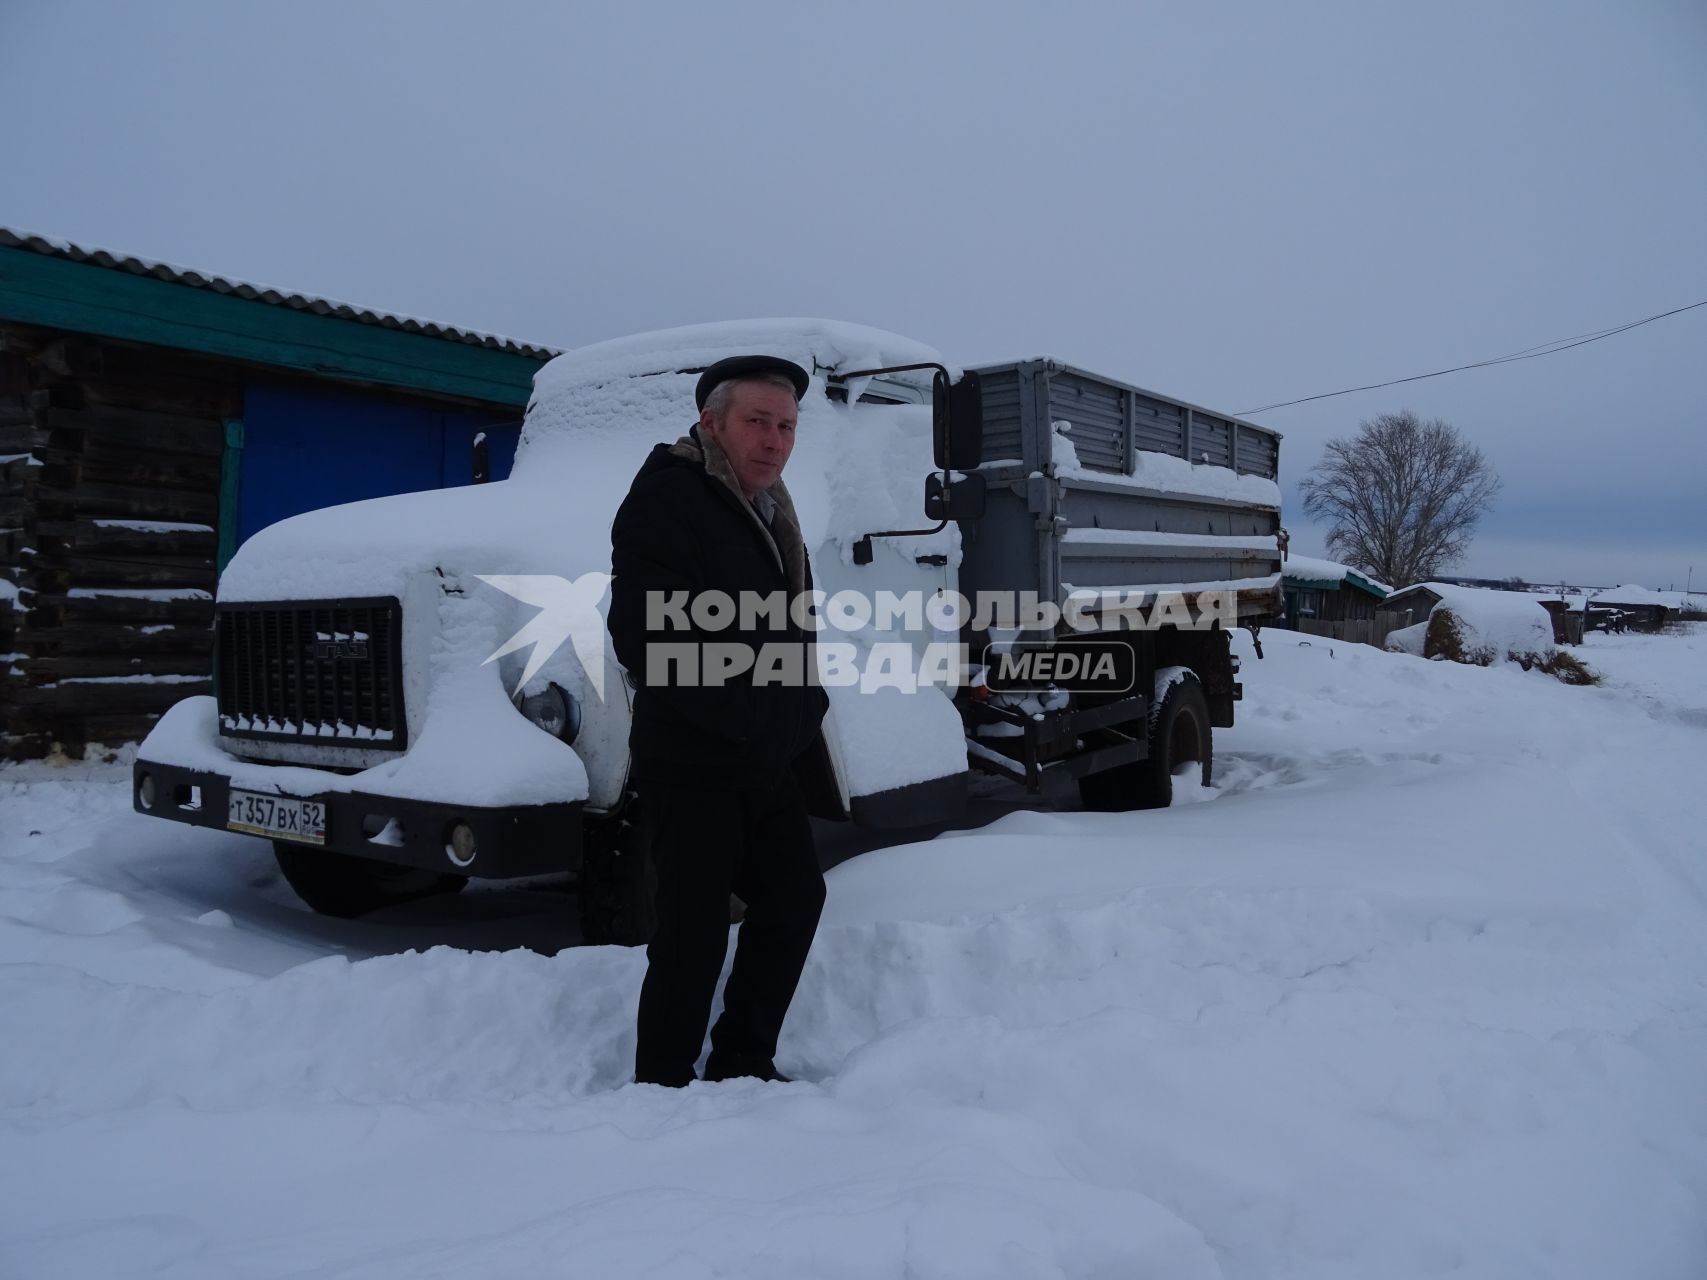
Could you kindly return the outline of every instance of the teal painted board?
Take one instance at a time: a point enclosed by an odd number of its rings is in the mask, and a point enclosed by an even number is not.
[[[50,257],[24,249],[0,247],[0,319],[204,353],[312,373],[524,407],[541,360],[516,353],[300,310],[105,267]]]

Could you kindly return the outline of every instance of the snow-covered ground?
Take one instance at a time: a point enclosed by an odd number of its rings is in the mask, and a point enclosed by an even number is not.
[[[261,843],[132,816],[121,766],[0,769],[0,1274],[9,1277],[1150,1277],[1679,1277],[1707,1271],[1707,630],[1679,636],[1592,636],[1583,656],[1609,675],[1605,688],[1577,689],[1510,667],[1476,669],[1271,631],[1260,664],[1247,647],[1239,728],[1220,734],[1212,801],[1132,816],[1020,810],[996,794],[979,802],[985,826],[856,856],[832,870],[829,908],[782,1046],[790,1087],[740,1082],[676,1092],[627,1085],[640,953],[561,946],[569,903],[560,886],[491,889],[353,924],[311,917],[279,882]]]
[[[1638,633],[1591,632],[1574,652],[1606,678],[1609,687],[1653,711],[1656,715],[1675,717],[1707,728],[1707,624],[1681,624],[1659,637]],[[1707,803],[1697,807],[1698,815],[1707,820]]]

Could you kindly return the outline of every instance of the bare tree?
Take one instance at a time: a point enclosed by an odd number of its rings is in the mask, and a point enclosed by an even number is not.
[[[1306,514],[1328,524],[1327,547],[1344,561],[1398,587],[1426,580],[1463,558],[1478,522],[1500,491],[1500,481],[1480,450],[1443,419],[1422,420],[1406,409],[1363,421],[1354,437],[1329,441],[1320,462],[1300,484]]]

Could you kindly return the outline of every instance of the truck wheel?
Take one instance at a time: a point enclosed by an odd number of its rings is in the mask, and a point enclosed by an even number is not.
[[[1079,779],[1082,804],[1088,810],[1112,812],[1169,807],[1172,802],[1175,770],[1192,762],[1201,764],[1201,786],[1211,784],[1213,757],[1212,732],[1206,698],[1200,682],[1193,673],[1166,685],[1148,720],[1149,758]]]
[[[301,900],[317,913],[340,918],[356,918],[385,907],[435,895],[457,893],[467,884],[467,877],[402,866],[354,856],[339,854],[274,840],[273,848],[280,871]]]
[[[612,824],[588,825],[577,892],[582,939],[589,945],[639,946],[648,943],[656,930],[655,876],[649,852],[650,834],[647,824],[636,820],[631,806],[630,814]]]

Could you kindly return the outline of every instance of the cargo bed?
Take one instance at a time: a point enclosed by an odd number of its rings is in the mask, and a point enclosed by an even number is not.
[[[1255,621],[1280,613],[1278,432],[1045,358],[978,368],[983,390],[983,463],[978,469],[989,490],[984,518],[962,524],[961,592],[969,597],[978,592],[1031,592],[1065,606],[1073,594],[1084,600],[1119,591],[1237,591],[1239,619]]]

